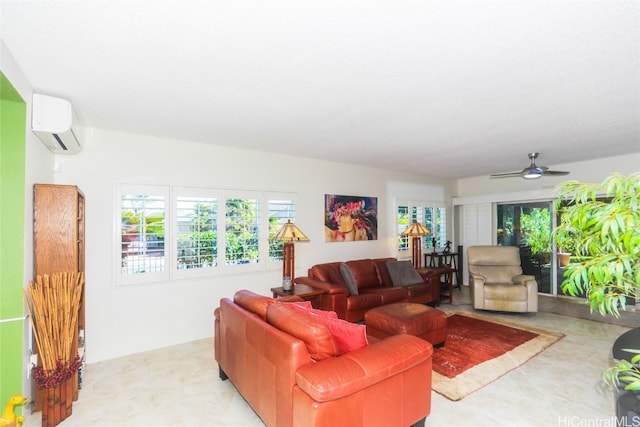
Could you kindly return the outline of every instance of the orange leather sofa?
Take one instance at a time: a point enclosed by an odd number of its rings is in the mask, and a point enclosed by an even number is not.
[[[380,340],[371,337],[367,346],[340,355],[332,354],[327,335],[328,329],[312,317],[292,309],[290,305],[247,291],[238,291],[232,300],[224,297],[215,311],[215,354],[221,380],[229,379],[265,424],[270,427],[309,426],[346,427],[392,427],[423,426],[431,406],[432,357],[433,348],[428,342],[410,335],[399,335]],[[323,352],[326,357],[318,357]]]
[[[436,305],[439,301],[439,274],[431,270],[415,283],[402,286],[394,286],[387,268],[387,262],[396,262],[396,258],[378,258],[355,260],[344,262],[332,262],[314,265],[308,271],[308,276],[295,278],[295,283],[304,284],[324,290],[324,294],[320,297],[319,309],[336,312],[339,318],[354,322],[362,321],[366,312],[372,308],[397,302],[432,303]],[[341,264],[348,266],[357,287],[357,294],[350,290],[341,271]]]

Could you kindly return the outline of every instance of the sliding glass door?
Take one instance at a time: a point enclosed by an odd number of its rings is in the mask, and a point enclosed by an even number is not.
[[[497,245],[502,246],[518,246],[520,250],[521,261],[524,274],[529,274],[535,276],[538,283],[538,289],[539,293],[555,295],[559,293],[554,289],[554,282],[561,283],[562,277],[557,281],[552,280],[555,269],[555,258],[552,254],[551,235],[553,227],[551,216],[552,208],[552,201],[542,201],[540,202],[514,203],[503,203],[497,205]]]

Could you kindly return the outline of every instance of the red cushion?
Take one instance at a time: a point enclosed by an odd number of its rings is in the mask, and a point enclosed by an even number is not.
[[[366,326],[352,323],[337,318],[336,312],[303,307],[299,302],[292,304],[288,304],[295,311],[306,315],[317,321],[326,325],[330,332],[338,347],[339,354],[344,354],[358,349],[368,345],[366,333]]]
[[[311,316],[327,326],[333,337],[338,347],[340,354],[344,354],[359,349],[368,345],[365,325],[361,325],[349,322],[341,319],[323,316],[319,316],[313,313],[310,313]]]

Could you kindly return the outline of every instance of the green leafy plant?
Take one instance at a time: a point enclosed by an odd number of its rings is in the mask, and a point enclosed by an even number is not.
[[[532,255],[549,253],[551,244],[551,235],[549,231],[551,223],[549,209],[533,208],[529,214],[523,213],[520,217],[521,228],[526,242],[530,247]]]
[[[561,211],[560,222],[561,226],[554,230],[553,238],[558,248],[559,252],[570,253],[575,253],[576,247],[576,241],[578,234],[576,230],[570,224],[570,219],[564,207]]]
[[[564,247],[567,240],[572,238],[575,245],[573,261],[566,268],[562,289],[565,294],[574,295],[586,294],[592,311],[597,311],[603,315],[620,316],[620,309],[625,309],[627,298],[637,298],[640,294],[640,172],[626,176],[615,173],[600,183],[581,183],[573,180],[559,184],[556,206],[563,209],[560,223],[554,232],[554,237],[559,247]],[[630,349],[631,353],[639,353],[629,361],[622,361],[605,372],[602,377],[612,384],[618,385],[619,381],[624,381],[628,390],[640,390],[640,350]]]
[[[640,350],[628,349],[624,349],[624,351],[635,354],[630,361],[622,360],[615,365],[607,369],[603,374],[603,379],[607,382],[616,386],[620,386],[621,382],[625,384],[624,390],[640,391]]]

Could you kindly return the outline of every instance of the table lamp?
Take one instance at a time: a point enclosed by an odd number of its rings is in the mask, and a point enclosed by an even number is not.
[[[294,224],[289,219],[272,239],[278,241],[283,241],[283,284],[284,282],[284,278],[290,278],[291,283],[293,283],[295,270],[295,263],[294,242],[307,242],[311,240]]]
[[[417,222],[414,222],[406,229],[400,234],[404,236],[408,236],[412,238],[412,261],[415,269],[420,268],[421,262],[421,236],[425,235],[429,235],[431,233],[423,225]]]

